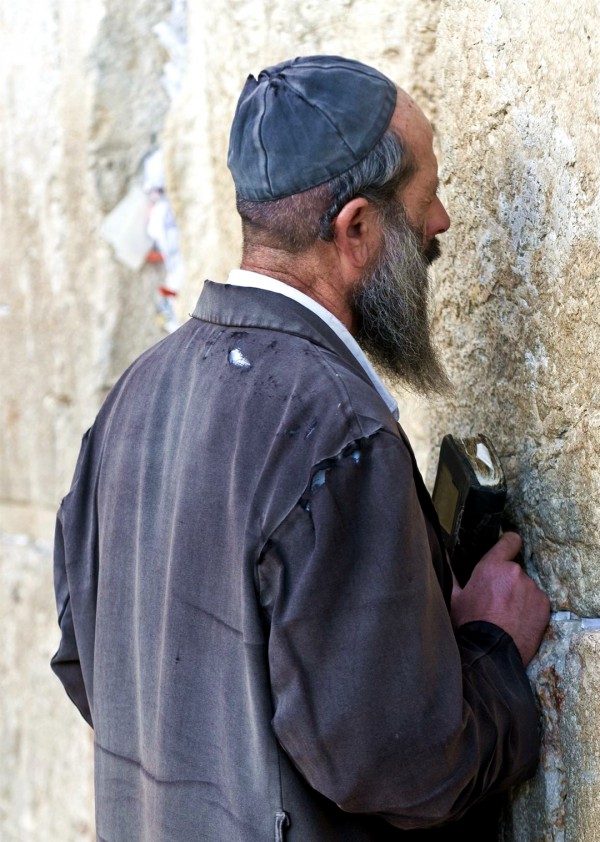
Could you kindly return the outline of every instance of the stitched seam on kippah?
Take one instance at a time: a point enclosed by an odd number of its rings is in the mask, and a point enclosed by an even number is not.
[[[262,136],[262,128],[266,113],[266,101],[268,90],[268,84],[265,88],[263,108],[263,113],[260,120],[258,132],[260,144],[264,155],[265,165],[265,175],[271,195],[273,194],[273,189],[268,170],[268,158]]]
[[[334,129],[345,146],[354,156],[358,153],[348,144],[335,124],[330,119],[326,113],[318,106],[311,102],[300,92],[292,85],[289,82],[283,75],[281,78],[285,83],[296,95],[310,106],[319,112]]]
[[[386,78],[393,86],[394,84],[392,80],[377,72],[373,73],[367,71],[360,68],[352,67],[352,68],[341,65],[340,69],[348,72],[360,74],[372,79],[377,79],[383,82]],[[322,64],[315,62],[305,62],[297,67],[313,67],[321,69],[328,69],[327,65]]]

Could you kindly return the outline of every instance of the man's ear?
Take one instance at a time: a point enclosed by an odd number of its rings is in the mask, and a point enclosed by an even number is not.
[[[333,224],[334,242],[338,250],[341,260],[352,270],[363,270],[369,263],[378,251],[381,240],[381,229],[377,212],[373,204],[363,197],[358,197],[348,202],[337,215]]]

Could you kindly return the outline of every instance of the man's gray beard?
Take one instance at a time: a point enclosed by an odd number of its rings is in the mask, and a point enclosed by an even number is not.
[[[399,381],[413,391],[424,394],[448,392],[452,387],[431,339],[429,308],[429,264],[440,254],[436,240],[424,249],[420,235],[410,226],[402,203],[395,203],[382,212],[383,245],[375,263],[365,274],[354,294],[353,305],[359,322],[356,340],[394,385]]]

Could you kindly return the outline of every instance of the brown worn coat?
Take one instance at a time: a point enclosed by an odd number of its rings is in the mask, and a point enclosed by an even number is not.
[[[538,749],[536,713],[527,678],[512,639],[490,623],[471,623],[454,633],[448,611],[451,584],[431,503],[402,432],[361,368],[330,328],[300,305],[275,293],[207,283],[191,321],[134,362],[113,390],[84,441],[73,485],[58,514],[55,585],[63,639],[52,665],[95,733],[97,833],[105,842],[273,842],[370,842],[408,838],[411,829],[432,827],[456,817],[483,795],[521,780],[533,771]]]

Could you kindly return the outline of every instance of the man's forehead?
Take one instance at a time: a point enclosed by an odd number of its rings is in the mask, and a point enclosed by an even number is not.
[[[410,144],[411,138],[423,142],[433,142],[433,130],[429,121],[418,104],[414,101],[410,95],[398,87],[396,107],[391,119],[390,128],[395,129],[399,134],[403,138]]]

